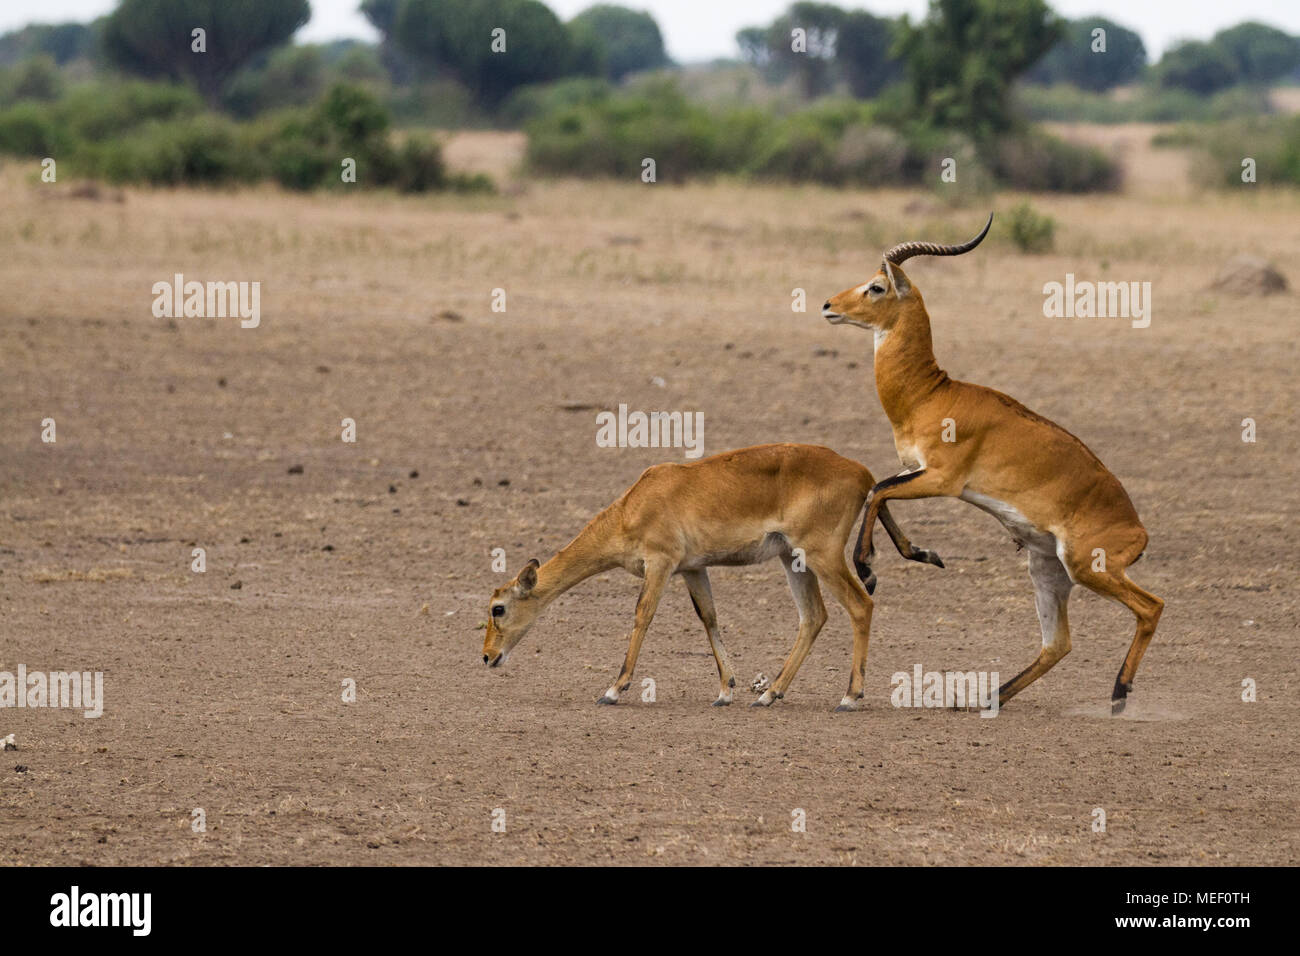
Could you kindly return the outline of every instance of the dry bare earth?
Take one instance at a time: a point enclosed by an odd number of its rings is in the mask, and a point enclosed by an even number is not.
[[[895,510],[915,541],[944,555],[948,570],[908,564],[883,549],[865,710],[832,714],[849,676],[849,626],[838,607],[786,700],[766,711],[709,708],[716,681],[704,636],[679,585],[663,601],[636,675],[657,681],[657,703],[594,707],[622,659],[637,583],[621,571],[599,576],[557,602],[501,673],[484,670],[479,657],[494,546],[506,549],[512,571],[530,556],[547,557],[651,463],[680,453],[596,447],[594,408],[703,410],[708,452],[776,439],[824,443],[886,475],[898,466],[872,382],[869,337],[815,316],[823,298],[871,274],[884,244],[913,237],[959,239],[979,224],[981,210],[946,211],[916,195],[716,185],[533,184],[520,196],[481,198],[128,191],[124,204],[72,199],[12,165],[1,173],[0,257],[0,668],[104,670],[107,712],[96,721],[66,711],[0,710],[0,736],[15,731],[21,750],[0,764],[3,863],[1296,863],[1298,853],[1295,520],[1296,297],[1227,298],[1206,287],[1221,260],[1238,249],[1271,257],[1299,281],[1300,200],[1264,190],[1182,199],[1147,190],[1110,198],[1035,198],[1061,222],[1056,253],[1030,258],[996,237],[969,258],[919,261],[909,271],[930,305],[941,362],[956,376],[1002,388],[1081,435],[1126,484],[1152,536],[1134,576],[1168,603],[1124,718],[1108,718],[1108,693],[1133,631],[1129,613],[1083,592],[1072,601],[1073,654],[996,718],[890,706],[890,675],[913,668],[1015,672],[1032,659],[1040,639],[1024,559],[993,519],[957,501],[900,503]],[[775,672],[793,638],[796,613],[777,564],[713,574],[725,639],[743,676]],[[262,281],[264,319],[256,331],[229,320],[153,318],[150,285],[179,271],[194,279]],[[1044,319],[1041,287],[1071,271],[1083,278],[1152,281],[1154,322]],[[207,548],[208,572],[189,571],[192,546]],[[807,289],[809,313],[791,312],[792,288]],[[57,419],[57,444],[39,441],[44,417]],[[488,309],[495,287],[508,290],[507,314]],[[342,418],[357,420],[358,443],[340,441]],[[1244,678],[1258,681],[1258,703],[1241,702]],[[1258,421],[1258,443],[1240,440],[1246,416]],[[209,832],[191,833],[191,810],[202,807]],[[357,680],[358,702],[340,701],[344,679]],[[791,832],[793,809],[807,811],[807,833]],[[507,832],[491,832],[493,809],[505,809]],[[1107,811],[1107,833],[1092,832],[1095,807]]]

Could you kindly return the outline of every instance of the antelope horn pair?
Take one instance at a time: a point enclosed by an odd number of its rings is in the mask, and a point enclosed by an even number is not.
[[[978,235],[964,243],[953,245],[944,245],[922,241],[912,241],[895,245],[884,253],[883,260],[891,265],[898,265],[909,258],[920,255],[937,256],[951,256],[960,255],[972,250],[980,244],[987,234],[993,220],[993,214],[991,213],[983,229]]]

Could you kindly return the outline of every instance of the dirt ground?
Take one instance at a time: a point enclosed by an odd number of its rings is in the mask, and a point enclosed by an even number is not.
[[[1168,603],[1124,716],[1109,717],[1109,692],[1134,628],[1128,611],[1078,590],[1070,604],[1074,652],[996,717],[890,706],[891,674],[914,669],[1019,671],[1040,642],[1025,558],[991,517],[955,500],[896,503],[893,511],[914,541],[943,555],[946,570],[901,561],[882,537],[865,708],[832,713],[847,683],[851,634],[838,606],[787,697],[770,709],[710,707],[717,681],[705,637],[678,582],[663,601],[623,705],[594,706],[622,662],[638,582],[619,570],[592,579],[556,602],[501,671],[480,662],[494,547],[504,549],[511,575],[531,556],[546,559],[650,465],[682,451],[597,447],[596,410],[702,410],[706,453],[779,439],[825,444],[886,476],[899,466],[873,384],[870,336],[816,315],[824,298],[871,275],[885,246],[906,239],[959,240],[979,228],[984,208],[950,208],[923,194],[703,184],[524,183],[492,198],[143,191],[79,199],[11,164],[0,176],[0,669],[103,671],[106,710],[97,720],[66,710],[0,709],[0,737],[14,732],[19,747],[0,762],[2,864],[807,864],[1295,864],[1299,859],[1296,499],[1297,298],[1223,296],[1212,280],[1235,251],[1266,256],[1300,283],[1300,196],[1261,191],[1189,197],[1145,170],[1141,189],[1110,197],[1032,197],[1059,222],[1055,252],[1024,256],[999,232],[964,258],[908,263],[932,314],[938,359],[954,376],[1003,389],[1081,436],[1129,489],[1152,539],[1133,577]],[[742,676],[774,675],[794,637],[796,614],[779,563],[712,573],[724,638]],[[152,284],[173,277],[262,282],[261,327],[218,318],[154,318]],[[1076,276],[1153,283],[1153,321],[1044,318],[1042,286]],[[808,312],[792,312],[792,289],[806,289]],[[206,548],[207,572],[191,571],[193,548]],[[656,681],[656,703],[640,701],[643,677]],[[341,441],[342,419],[356,420],[356,443]],[[56,442],[41,442],[44,418],[56,419]],[[1256,421],[1257,442],[1242,442],[1243,418]],[[493,289],[506,290],[507,311],[492,312]],[[1002,212],[1021,197],[989,199]]]

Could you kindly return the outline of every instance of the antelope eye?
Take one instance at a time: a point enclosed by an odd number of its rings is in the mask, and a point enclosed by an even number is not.
[[[881,286],[877,285],[871,285],[868,290],[871,293],[879,294],[884,292],[884,290]]]
[[[499,618],[505,614],[505,605],[494,605],[491,609],[491,613],[494,618]]]

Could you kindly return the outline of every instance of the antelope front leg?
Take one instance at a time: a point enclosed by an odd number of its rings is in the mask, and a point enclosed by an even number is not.
[[[649,627],[670,574],[670,568],[664,563],[652,565],[647,563],[643,585],[637,602],[634,628],[630,636],[628,649],[623,666],[614,684],[597,700],[598,704],[612,705],[617,703],[621,693],[627,690],[630,685],[642,642]]]
[[[914,547],[893,518],[889,511],[887,506],[882,504],[879,513],[879,520],[889,535],[900,555],[909,560],[931,564],[940,568],[944,567],[943,561],[935,552]]]
[[[868,496],[866,513],[857,544],[854,550],[854,563],[859,575],[870,572],[870,559],[874,551],[872,539],[875,524],[884,505],[890,499],[911,499],[954,495],[952,478],[935,468],[923,468],[915,471],[905,472],[882,480],[875,485]],[[941,563],[924,558],[931,563]]]

